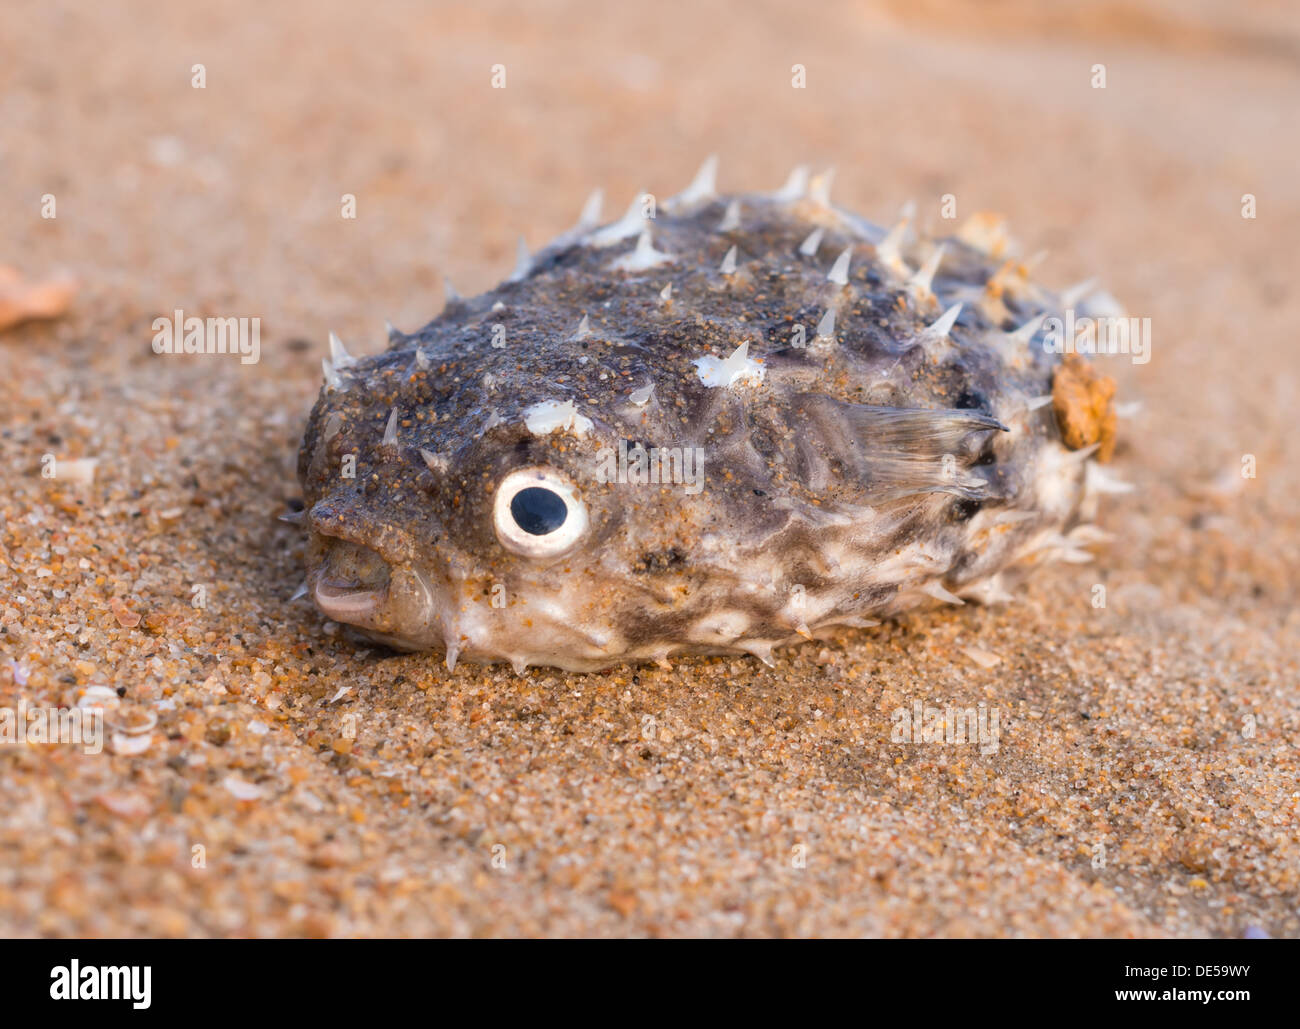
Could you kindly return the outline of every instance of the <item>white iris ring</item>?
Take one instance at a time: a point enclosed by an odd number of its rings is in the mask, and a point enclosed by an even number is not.
[[[586,508],[573,485],[563,476],[552,469],[544,467],[529,467],[511,471],[498,486],[494,502],[494,525],[497,536],[502,545],[512,552],[534,558],[558,557],[572,548],[586,532],[588,525]],[[517,495],[525,490],[534,488],[548,490],[563,502],[565,513],[564,521],[551,531],[541,535],[526,531],[516,520],[511,506]]]

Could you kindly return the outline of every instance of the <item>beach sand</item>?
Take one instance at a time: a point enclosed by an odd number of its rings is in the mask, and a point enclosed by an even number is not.
[[[1300,936],[1299,491],[1294,416],[1300,396],[1296,110],[1300,107],[1300,27],[1276,4],[835,4],[549,5],[546,12],[397,3],[76,4],[23,0],[8,4],[0,79],[0,261],[38,284],[68,271],[80,284],[68,314],[0,333],[0,708],[67,706],[115,689],[114,738],[100,755],[66,745],[0,745],[0,933],[7,936],[561,935]],[[295,454],[331,328],[362,353],[382,349],[384,318],[411,331],[441,310],[444,275],[476,294],[508,273],[519,233],[536,247],[571,225],[589,189],[604,186],[610,217],[640,189],[675,193],[713,151],[724,190],[775,189],[795,164],[836,167],[835,200],[881,223],[915,199],[923,224],[940,229],[939,201],[1005,214],[1023,253],[1049,252],[1035,274],[1057,288],[1092,276],[1153,327],[1151,360],[1099,359],[1137,412],[1124,420],[1113,470],[1137,490],[1105,499],[1098,522],[1115,537],[1088,563],[1043,568],[1008,606],[950,608],[780,652],[775,667],[724,657],[588,675],[461,666],[450,674],[434,656],[393,656],[356,643],[292,595],[302,578],[302,537],[275,517],[297,498]],[[154,318],[186,315],[260,317],[261,361],[153,354]],[[997,711],[998,745],[894,742],[895,712],[918,703]],[[340,217],[343,194],[356,196],[357,218]],[[66,474],[42,477],[49,454]]]

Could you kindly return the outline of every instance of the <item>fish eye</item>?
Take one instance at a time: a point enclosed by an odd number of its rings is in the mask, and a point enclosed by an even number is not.
[[[564,476],[550,468],[532,467],[512,471],[499,483],[494,502],[494,524],[498,539],[508,550],[529,557],[556,557],[570,550],[585,533],[588,526],[587,512],[573,485]]]

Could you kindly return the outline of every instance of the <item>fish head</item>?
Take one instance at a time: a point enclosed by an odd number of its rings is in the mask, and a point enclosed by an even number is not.
[[[372,367],[355,367],[348,390],[323,389],[312,415],[299,459],[308,516],[308,594],[324,615],[394,649],[443,649],[451,666],[460,659],[553,665],[577,670],[607,666],[631,655],[653,656],[654,638],[674,634],[646,614],[672,615],[709,565],[725,566],[723,557],[699,561],[701,541],[726,528],[703,489],[703,467],[692,448],[678,448],[669,456],[663,484],[625,471],[645,462],[646,446],[627,437],[634,431],[627,418],[604,414],[556,391],[513,391],[458,408],[456,399],[470,395],[463,383],[441,396],[393,385],[382,356]]]

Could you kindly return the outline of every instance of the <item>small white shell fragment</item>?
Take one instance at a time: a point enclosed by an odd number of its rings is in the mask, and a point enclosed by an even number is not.
[[[120,706],[121,701],[116,691],[106,685],[92,685],[87,687],[82,696],[77,702],[76,706],[81,709],[106,706],[115,708]]]
[[[629,395],[629,401],[636,406],[645,406],[654,392],[654,384],[650,383],[645,386],[632,391]]]
[[[56,476],[59,480],[88,484],[93,482],[98,459],[93,458],[59,460],[54,464]]]
[[[232,774],[225,777],[222,782],[226,790],[238,800],[251,801],[261,799],[265,793],[261,787]]]
[[[711,388],[744,385],[756,385],[762,382],[764,375],[764,368],[762,362],[748,357],[748,341],[740,344],[734,352],[726,359],[719,359],[710,355],[694,360],[701,383]]]
[[[973,662],[986,670],[994,667],[1002,662],[1000,656],[977,646],[972,645],[961,648],[963,653]]]
[[[592,420],[578,413],[573,400],[563,401],[547,400],[534,404],[523,412],[523,419],[527,428],[533,435],[540,436],[547,435],[556,431],[570,431],[579,436],[584,435],[593,427]]]
[[[134,719],[130,721],[122,718],[120,713],[107,720],[114,732],[130,736],[148,735],[156,725],[158,720],[157,713],[153,710],[136,708],[127,712],[127,719]]]
[[[434,453],[426,449],[421,448],[419,452],[427,467],[431,470],[437,473],[445,473],[449,467],[449,462],[446,456]]]
[[[147,751],[152,743],[152,733],[136,733],[114,732],[111,737],[111,750],[118,755],[131,756],[141,754]]]

